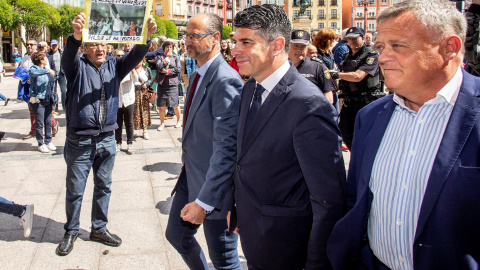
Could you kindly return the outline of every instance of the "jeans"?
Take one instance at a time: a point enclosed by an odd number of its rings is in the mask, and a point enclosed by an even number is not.
[[[7,98],[3,95],[0,93],[0,99],[4,101],[6,101]]]
[[[167,111],[166,115],[169,115],[174,116],[175,115],[173,107],[167,107]]]
[[[49,101],[45,102],[43,101],[39,103],[29,103],[33,113],[35,117],[35,135],[39,146],[43,144],[49,144],[52,139],[52,103]],[[45,128],[45,137],[43,132]]]
[[[179,253],[189,268],[190,269],[209,269],[203,251],[194,237],[199,227],[200,226],[182,220],[180,213],[183,207],[188,203],[188,189],[186,177],[181,177],[178,181],[176,192],[173,200],[166,231],[166,238]],[[237,247],[238,235],[229,233],[226,219],[216,220],[205,219],[203,224],[204,232],[208,247],[210,259],[216,269],[241,269],[240,263],[237,252]]]
[[[14,216],[19,217],[22,215],[24,210],[22,205],[19,205],[12,202],[2,197],[0,197],[0,213],[2,213],[9,214]]]
[[[126,131],[127,137],[127,144],[132,144],[133,142],[133,136],[134,132],[133,123],[133,118],[134,104],[133,104],[126,107],[123,106],[118,109],[117,119],[117,123],[119,127],[115,130],[115,139],[117,144],[121,144],[122,142],[122,131],[123,121],[125,124]]]
[[[114,36],[120,36],[123,34],[119,31],[113,31],[112,34]]]
[[[74,134],[67,134],[64,150],[64,158],[67,165],[66,188],[66,211],[67,221],[64,228],[68,234],[74,234],[78,233],[80,225],[79,220],[83,196],[86,184],[87,178],[91,169],[93,169],[94,192],[93,194],[91,218],[92,226],[91,232],[100,233],[106,231],[108,208],[111,194],[112,172],[115,160],[116,150],[113,131],[100,134],[96,136],[81,136]]]
[[[66,82],[66,78],[64,74],[59,73],[57,76],[57,84],[60,88],[61,95],[61,100],[62,108],[65,109],[65,105],[66,105],[65,101],[66,95],[66,90],[67,86]],[[57,89],[55,89],[55,93],[57,93]],[[58,109],[58,102],[57,104],[57,111]]]

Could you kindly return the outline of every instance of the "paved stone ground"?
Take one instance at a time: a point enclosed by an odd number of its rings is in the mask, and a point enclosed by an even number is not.
[[[35,204],[34,230],[28,239],[23,238],[23,230],[17,218],[0,213],[0,269],[130,269],[188,269],[182,259],[166,240],[164,236],[172,199],[170,195],[181,169],[181,128],[174,128],[175,119],[166,120],[166,128],[160,132],[156,131],[160,121],[156,113],[152,111],[152,126],[148,129],[151,140],[143,140],[141,131],[135,131],[135,140],[133,144],[136,151],[133,155],[127,155],[125,149],[117,155],[113,175],[112,193],[109,211],[109,230],[123,238],[123,244],[116,248],[89,241],[91,202],[93,190],[93,177],[89,176],[83,202],[80,237],[76,241],[74,249],[68,256],[60,257],[55,254],[56,247],[64,235],[63,225],[66,220],[65,213],[65,187],[66,165],[62,155],[65,138],[65,115],[63,110],[54,117],[60,122],[60,129],[52,142],[58,147],[55,153],[43,154],[37,151],[36,139],[21,140],[30,130],[29,114],[27,104],[16,99],[18,81],[8,72],[0,86],[0,93],[13,99],[6,107],[0,101],[0,131],[6,132],[5,138],[0,144],[0,195],[19,204]],[[208,251],[201,227],[197,237],[208,259]],[[239,252],[243,270],[247,268],[240,245]],[[347,163],[349,159],[349,153],[343,153]]]

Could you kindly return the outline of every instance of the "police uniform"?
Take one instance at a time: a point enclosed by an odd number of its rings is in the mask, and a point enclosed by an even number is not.
[[[305,57],[302,61],[297,67],[298,72],[307,79],[313,83],[324,93],[331,91],[335,91],[336,87],[333,80],[330,75],[327,68],[322,61],[316,58]]]
[[[357,53],[353,54],[351,47],[340,65],[341,72],[353,72],[359,70],[365,71],[368,75],[359,82],[351,82],[344,80],[340,80],[339,87],[342,92],[344,100],[344,105],[340,112],[340,118],[339,127],[342,133],[343,141],[350,150],[353,138],[355,117],[358,111],[369,103],[380,97],[377,93],[379,93],[379,77],[378,54],[375,50],[368,48],[364,43],[362,47]]]

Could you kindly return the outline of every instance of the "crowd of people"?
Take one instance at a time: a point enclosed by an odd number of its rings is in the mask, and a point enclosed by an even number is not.
[[[67,120],[64,155],[67,166],[65,234],[55,252],[62,257],[72,252],[80,228],[79,215],[88,174],[92,168],[95,178],[90,239],[111,246],[121,246],[122,240],[106,228],[115,154],[121,149],[123,123],[127,134],[127,153],[132,154],[133,130],[142,130],[144,140],[150,139],[146,128],[152,124],[147,89],[155,88],[157,97],[154,109],[160,114],[159,132],[164,129],[169,106],[176,118],[175,128],[182,128],[182,168],[172,195],[173,199],[165,234],[168,241],[176,249],[190,269],[210,269],[195,235],[202,224],[214,269],[241,269],[236,245],[240,239],[248,269],[478,269],[480,265],[479,241],[480,210],[480,79],[465,71],[478,68],[478,28],[480,0],[474,0],[466,17],[447,0],[406,0],[382,11],[377,18],[378,31],[373,35],[358,27],[345,28],[340,35],[330,28],[311,33],[293,28],[283,7],[271,4],[255,5],[238,12],[233,21],[235,29],[228,40],[222,40],[222,19],[213,13],[196,14],[187,22],[185,38],[176,44],[165,39],[149,39],[157,27],[152,17],[148,21],[148,42],[143,45],[125,45],[108,56],[106,43],[81,43],[86,16],[81,11],[72,22],[74,33],[68,37],[64,52],[52,49],[49,55],[45,44],[28,40],[28,54],[23,57],[15,75],[20,79],[18,96],[28,102],[40,152],[56,151],[51,142],[55,86],[59,72],[65,76],[67,92],[62,100]],[[0,197],[0,211],[20,217],[27,236],[33,221],[33,206],[21,206]],[[347,178],[342,150],[352,150]],[[182,119],[179,104],[183,93],[186,99]]]

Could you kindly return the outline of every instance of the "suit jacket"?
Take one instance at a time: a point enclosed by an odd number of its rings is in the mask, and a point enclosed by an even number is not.
[[[223,60],[222,56],[218,55],[208,69],[201,83],[197,87],[183,131],[182,142],[183,153],[182,160],[184,164],[183,171],[180,177],[185,177],[185,171],[188,183],[189,199],[190,203],[198,198],[202,202],[214,207],[216,211],[206,217],[208,219],[225,219],[229,208],[221,206],[225,203],[230,206],[233,196],[232,176],[235,170],[236,152],[236,140],[241,92],[243,83],[238,73],[234,70]],[[191,87],[196,73],[191,77],[190,85],[187,90],[187,99],[190,95]]]
[[[415,269],[479,269],[480,259],[480,120],[478,116],[480,112],[480,79],[472,76],[463,71],[464,79],[436,156],[428,181],[420,211],[418,223],[414,237],[413,260]],[[328,256],[335,269],[360,269],[360,254],[363,248],[363,268],[374,269],[365,258],[371,257],[366,233],[370,208],[373,196],[369,188],[369,184],[373,163],[381,141],[396,105],[391,95],[376,101],[362,109],[357,116],[347,186],[349,213],[336,224],[328,243]]]
[[[253,230],[260,235],[264,233],[267,235],[270,228],[262,227],[265,223],[260,221],[257,228],[251,220],[276,220],[276,217],[284,217],[283,221],[273,226],[288,227],[300,218],[310,216],[309,224],[301,228],[307,228],[305,248],[307,259],[306,269],[329,268],[325,250],[328,237],[334,225],[343,215],[345,210],[346,182],[344,162],[340,145],[341,141],[340,132],[334,119],[336,111],[314,84],[299,74],[291,61],[289,70],[270,93],[260,108],[247,135],[244,138],[244,128],[256,82],[251,78],[245,85],[241,103],[237,150],[238,154],[235,178],[235,200],[241,239],[245,236],[247,230]],[[291,249],[299,239],[295,239],[291,242],[282,236],[281,245]]]

